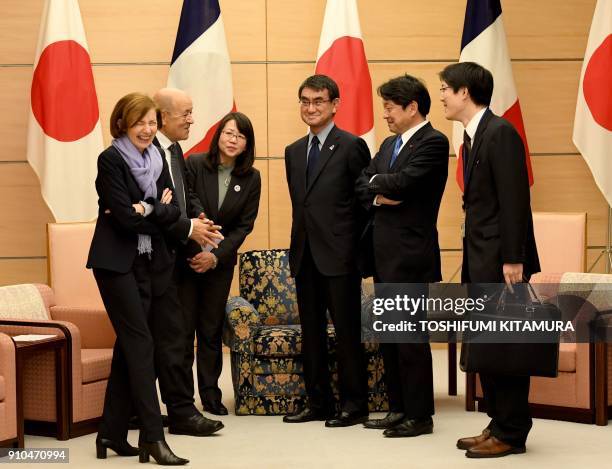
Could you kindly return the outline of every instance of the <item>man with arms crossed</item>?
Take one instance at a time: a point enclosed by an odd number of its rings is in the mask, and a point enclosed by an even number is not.
[[[298,94],[302,120],[309,126],[309,133],[286,148],[285,153],[286,172],[293,209],[290,252],[290,267],[296,283],[297,297],[302,333],[302,351],[308,404],[291,415],[285,416],[283,420],[291,424],[324,419],[327,427],[342,427],[364,422],[367,418],[367,379],[363,347],[360,341],[360,289],[361,281],[355,259],[357,242],[361,226],[362,214],[355,193],[355,181],[370,159],[369,149],[363,140],[336,127],[333,119],[339,104],[339,92],[337,84],[327,76],[315,75],[306,79],[300,87]],[[327,335],[327,309],[334,324],[337,344],[338,380],[340,396],[340,412],[334,416],[328,364]]]
[[[513,126],[506,120],[493,114],[489,108],[493,89],[493,75],[487,70],[474,62],[463,62],[447,66],[439,75],[441,82],[441,99],[447,119],[461,122],[464,128],[464,185],[463,206],[465,213],[462,276],[462,283],[505,283],[509,285],[526,280],[540,269],[533,228],[525,150],[521,137]],[[467,450],[466,456],[473,458],[490,458],[525,452],[525,443],[532,424],[528,401],[530,376],[507,376],[501,369],[499,374],[480,373],[480,380],[490,422],[479,436],[459,439],[457,448]],[[496,348],[491,344],[492,357]]]
[[[424,84],[415,77],[405,75],[390,80],[379,87],[378,92],[383,102],[383,116],[394,135],[385,139],[376,155],[358,180],[357,187],[361,201],[372,215],[363,246],[365,250],[372,251],[373,264],[370,268],[376,284],[415,283],[409,291],[412,296],[427,295],[427,283],[441,281],[441,266],[437,227],[437,217],[447,178],[449,150],[448,139],[425,119],[431,107],[431,98]],[[380,349],[383,356],[389,406],[389,412],[385,418],[366,421],[365,428],[384,429],[385,437],[412,437],[433,432],[434,409],[432,359],[430,346],[425,336],[420,343],[380,343]],[[376,292],[382,294],[379,286]]]

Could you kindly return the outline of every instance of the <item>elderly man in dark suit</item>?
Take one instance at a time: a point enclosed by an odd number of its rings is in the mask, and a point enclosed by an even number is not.
[[[363,348],[360,342],[360,279],[355,260],[357,243],[363,217],[355,193],[355,181],[370,159],[369,149],[363,140],[336,127],[333,119],[339,104],[339,92],[337,84],[327,76],[315,75],[306,79],[300,87],[298,94],[302,120],[309,126],[309,133],[286,148],[285,155],[286,172],[293,212],[290,252],[290,267],[296,282],[297,297],[302,333],[302,351],[308,404],[294,414],[285,416],[284,421],[290,423],[325,420],[328,427],[350,426],[367,420],[367,380]],[[339,414],[333,415],[333,399],[328,368],[327,333],[327,309],[331,315],[337,339],[336,354],[338,365],[338,380],[341,404]]]
[[[383,101],[383,115],[393,136],[386,138],[376,155],[358,180],[357,186],[361,201],[370,212],[370,221],[362,243],[365,252],[372,251],[370,270],[378,287],[377,294],[382,294],[382,283],[417,283],[409,291],[414,295],[427,294],[426,283],[441,281],[440,251],[438,242],[437,217],[447,178],[449,150],[448,139],[425,119],[431,107],[430,96],[424,84],[415,77],[405,75],[390,80],[379,87],[378,92]],[[430,345],[424,337],[417,343],[384,343],[380,345],[385,367],[385,379],[390,408],[386,418],[367,421],[366,428],[383,429],[385,437],[411,437],[432,432],[434,410],[432,361]]]
[[[489,71],[474,62],[464,62],[447,66],[439,75],[441,82],[441,99],[447,119],[461,122],[464,128],[464,186],[463,205],[465,213],[463,248],[462,283],[505,283],[511,285],[527,279],[540,269],[533,228],[525,150],[521,137],[511,123],[495,115],[488,109],[493,91],[493,77]],[[527,436],[532,425],[528,401],[530,376],[507,376],[501,369],[499,374],[480,373],[480,378],[488,415],[492,418],[486,429],[478,436],[460,439],[457,443],[458,448],[467,450],[466,456],[473,458],[498,457],[516,453],[524,453]]]
[[[196,436],[208,436],[224,427],[220,421],[211,420],[203,416],[194,405],[192,365],[185,360],[186,347],[193,347],[193,343],[188,342],[188,315],[194,306],[183,304],[180,300],[181,290],[191,271],[187,260],[209,243],[215,245],[222,237],[218,232],[219,226],[212,225],[202,218],[188,218],[190,200],[186,183],[185,164],[179,141],[187,139],[192,121],[192,101],[186,93],[178,89],[164,88],[155,93],[153,97],[161,117],[161,127],[154,142],[161,154],[167,161],[181,215],[176,222],[165,231],[168,243],[176,253],[176,262],[173,267],[172,282],[163,295],[153,301],[154,310],[151,319],[151,328],[155,343],[155,358],[162,399],[167,406],[169,433]]]

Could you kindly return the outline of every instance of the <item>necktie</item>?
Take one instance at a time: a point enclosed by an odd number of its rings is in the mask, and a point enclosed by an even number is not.
[[[464,188],[467,181],[468,163],[471,150],[471,138],[464,129],[463,140],[463,153],[462,157],[463,161],[463,170]]]
[[[307,169],[307,184],[309,184],[314,173],[315,168],[319,158],[320,153],[319,144],[319,140],[317,136],[313,136],[311,143],[310,149],[308,154]]]
[[[183,158],[182,153],[178,144],[179,143],[174,143],[169,148],[171,155],[171,166],[172,176],[175,187],[175,195],[178,201],[179,207],[183,216],[186,216],[186,207],[184,185],[180,163],[180,158]]]
[[[402,144],[402,140],[401,135],[397,137],[396,141],[392,155],[389,166],[389,168],[391,168],[395,162],[400,151]]]

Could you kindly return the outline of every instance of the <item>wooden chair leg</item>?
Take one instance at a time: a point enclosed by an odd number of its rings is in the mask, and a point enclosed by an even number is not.
[[[475,403],[476,385],[476,373],[466,373],[466,390],[465,407],[466,411],[475,411],[476,409]]]
[[[449,342],[448,345],[448,394],[451,396],[457,396],[457,344],[454,342]]]
[[[608,364],[607,362],[608,344],[604,343],[595,343],[595,417],[596,425],[603,426],[608,425],[608,378],[607,374]]]

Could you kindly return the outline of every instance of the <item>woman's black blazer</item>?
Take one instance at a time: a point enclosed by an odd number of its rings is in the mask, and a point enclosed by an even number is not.
[[[193,211],[190,216],[196,217],[202,212],[217,224],[222,226],[222,233],[225,238],[213,252],[217,256],[219,266],[226,267],[235,265],[237,260],[237,252],[248,234],[252,231],[258,211],[261,191],[261,179],[259,171],[254,168],[248,174],[241,176],[232,175],[223,204],[218,209],[218,173],[209,170],[204,163],[207,154],[193,154],[187,160],[188,180],[192,194],[191,199]]]
[[[98,172],[95,184],[99,199],[98,203],[99,207],[98,217],[86,267],[105,269],[120,273],[126,273],[131,269],[137,253],[138,234],[150,234],[152,239],[152,271],[162,272],[164,280],[161,284],[167,284],[165,280],[169,280],[175,258],[174,250],[168,248],[164,239],[163,228],[178,219],[180,212],[176,198],[169,204],[162,204],[159,200],[164,189],[169,187],[174,193],[174,189],[166,161],[162,157],[163,165],[162,172],[157,181],[157,197],[144,200],[154,206],[153,212],[146,218],[136,212],[132,205],[143,200],[144,195],[119,152],[112,145],[101,153],[97,162]],[[105,213],[108,209],[111,213]]]

